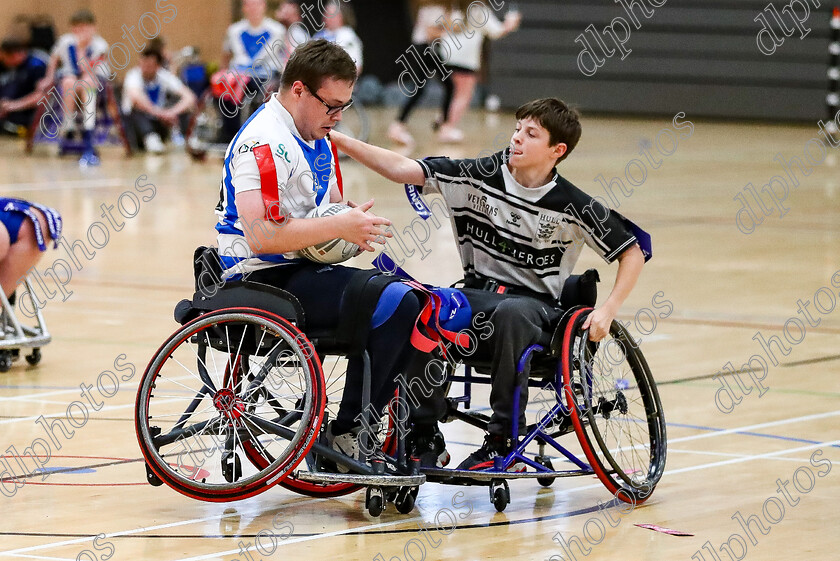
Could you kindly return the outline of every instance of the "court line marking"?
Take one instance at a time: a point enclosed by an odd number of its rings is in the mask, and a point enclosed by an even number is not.
[[[750,456],[673,470],[665,472],[664,477],[690,471],[694,471],[760,459],[764,459],[823,446],[830,446],[840,443],[840,439],[810,445]],[[351,533],[409,523],[418,520],[422,520],[422,516],[416,516],[407,519],[352,528],[321,534],[303,536],[295,540],[283,540],[277,547],[285,545]],[[231,513],[140,528],[105,534],[106,538],[126,536],[153,530],[180,526],[235,516],[240,513]],[[92,538],[92,535],[87,537],[44,544],[0,552],[0,555],[16,556],[20,553],[47,549],[84,542]],[[201,561],[224,555],[240,553],[243,548],[185,558],[179,558],[172,561]],[[566,494],[602,487],[600,483],[564,490]],[[282,506],[283,509],[320,500],[322,499],[310,499]],[[534,497],[523,497],[512,500],[512,503],[525,502],[533,502]],[[244,551],[253,551],[257,549],[255,545]]]
[[[669,447],[667,451],[669,455],[675,453],[692,454],[714,456],[731,457],[738,458],[747,457],[743,454],[726,453],[722,452],[678,449],[673,449]],[[767,458],[780,461],[789,461],[801,463],[807,463],[809,459],[793,458]]]
[[[840,439],[836,440],[817,443],[791,449],[782,450],[740,458],[738,458],[697,466],[692,466],[669,471],[666,471],[663,477],[670,475],[683,473],[738,463],[760,459],[766,459],[785,454],[813,449],[823,447],[831,447],[840,444]]]
[[[791,449],[727,460],[665,472],[663,477],[674,474],[705,469],[771,457],[787,453],[810,449],[825,445],[829,446],[840,443],[840,439],[832,442],[825,442]],[[277,546],[280,547],[306,541],[311,541],[346,534],[365,529],[374,529],[422,519],[421,515],[397,522],[391,522],[341,530],[293,539],[282,540]],[[256,551],[256,542],[252,547],[229,550],[185,558],[177,558],[172,561],[202,561],[225,555],[230,555],[246,551]],[[603,486],[599,483],[563,491],[567,493],[581,491],[586,489],[597,488]],[[534,497],[522,497],[522,501],[528,500],[532,502]],[[460,526],[456,529],[465,529]]]
[[[40,182],[18,183],[8,183],[0,184],[0,188],[16,191],[59,191],[75,189],[105,188],[108,187],[119,187],[124,186],[126,180],[119,178],[104,178],[98,179],[61,180]]]
[[[54,561],[78,561],[78,557],[76,558],[68,558],[52,557],[32,555],[22,554],[15,554],[14,557],[19,557],[26,558],[47,560]]]
[[[122,531],[105,534],[105,538],[117,537],[128,535],[204,522],[224,519],[224,518],[241,516],[242,513],[237,512],[235,513],[230,513],[191,519]],[[0,555],[19,556],[18,554],[41,550],[87,542],[96,536],[102,533],[90,535],[82,538],[73,539],[4,551],[0,551]],[[277,509],[283,509],[294,506],[306,504],[322,500],[315,498],[311,498],[281,506]]]
[[[798,422],[802,422],[820,419],[840,415],[840,410],[836,410],[829,412],[809,415],[744,426],[731,429],[726,429],[703,434],[677,438],[668,440],[667,444],[670,445],[674,443],[696,440],[731,434],[735,434],[746,431],[751,431],[754,429],[776,426]]]
[[[729,434],[734,434],[744,430],[774,426],[840,415],[840,410],[830,412],[796,417],[703,434],[669,440],[669,444],[677,442],[707,438]],[[816,448],[823,445],[832,446],[840,444],[840,440],[828,442],[822,442],[800,447],[706,464],[679,469],[665,472],[663,477],[675,474],[760,459]],[[224,518],[229,515],[223,515],[170,523],[149,527],[144,527],[107,534],[106,537],[116,537],[159,529],[179,526]],[[83,542],[90,538],[75,539],[6,551],[0,551],[0,555],[13,555],[17,553],[46,549]],[[342,530],[338,533],[318,534],[328,537],[365,529],[372,529],[394,525],[394,522],[390,522]],[[198,561],[220,555],[236,553],[241,550],[232,550],[229,552],[217,553],[205,556],[181,559],[177,561]],[[566,493],[577,492],[588,489],[601,487],[601,483],[580,487],[567,490]],[[404,523],[422,519],[421,517],[413,517],[396,523]],[[118,407],[134,406],[132,404],[126,404]],[[288,543],[297,543],[286,540],[281,545]],[[321,499],[311,499],[305,503]],[[294,504],[303,504],[299,502]]]
[[[51,392],[37,393],[27,394],[15,396],[0,397],[0,402],[23,400],[30,398],[40,398],[50,396],[59,395],[76,392],[80,389],[78,387],[71,390],[59,390]]]

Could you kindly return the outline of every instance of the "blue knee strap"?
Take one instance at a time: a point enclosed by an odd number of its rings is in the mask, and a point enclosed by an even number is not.
[[[371,329],[375,329],[379,327],[392,317],[406,293],[412,290],[409,286],[400,282],[393,282],[385,287],[378,301],[371,320]]]

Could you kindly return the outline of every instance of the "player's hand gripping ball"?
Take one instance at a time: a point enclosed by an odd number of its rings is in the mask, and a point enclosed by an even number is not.
[[[304,248],[299,252],[306,258],[317,263],[330,264],[336,264],[347,260],[355,255],[359,252],[359,246],[349,242],[341,238],[337,238]],[[309,218],[331,216],[337,215],[351,210],[351,207],[341,203],[331,203],[322,207],[318,207],[309,212],[305,217]]]

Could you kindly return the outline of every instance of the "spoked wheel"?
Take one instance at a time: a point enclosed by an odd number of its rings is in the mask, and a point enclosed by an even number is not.
[[[158,479],[185,495],[207,501],[226,501],[242,499],[264,491],[286,476],[306,455],[320,429],[325,401],[323,373],[312,345],[294,325],[273,314],[245,308],[230,308],[200,316],[174,333],[157,352],[144,373],[136,400],[136,432],[147,466]],[[264,460],[260,465],[243,461],[258,456]]]
[[[337,416],[344,389],[348,361],[348,357],[328,355],[324,358],[323,367],[325,378],[326,397],[325,420],[334,420]],[[316,497],[333,497],[347,495],[364,487],[350,483],[318,483],[303,481],[291,474],[280,482],[283,487],[304,495]],[[397,446],[396,426],[389,406],[385,415],[377,425],[371,427],[376,433],[368,436],[368,446],[372,449],[379,449],[392,456]],[[324,466],[318,454],[310,450],[305,459],[305,463],[300,464],[299,469],[303,471],[333,471],[328,466]],[[321,427],[322,434],[328,429],[325,421]],[[321,440],[326,443],[325,435]]]
[[[629,334],[618,322],[613,321],[609,335],[597,344],[588,340],[588,330],[583,330],[582,326],[592,308],[576,311],[570,319],[563,340],[563,362],[564,392],[575,431],[586,456],[597,476],[610,492],[625,502],[640,503],[648,498],[663,474],[666,457],[666,428],[664,415],[656,386],[645,359]]]

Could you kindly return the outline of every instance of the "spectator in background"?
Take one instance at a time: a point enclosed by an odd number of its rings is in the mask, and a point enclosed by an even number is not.
[[[451,105],[438,132],[438,141],[446,143],[457,143],[463,140],[464,134],[458,127],[471,102],[477,81],[477,72],[481,65],[481,52],[484,38],[498,39],[518,29],[521,19],[520,13],[509,11],[503,23],[495,16],[492,9],[483,2],[478,1],[458,0],[458,9],[450,13],[450,23],[446,26],[454,32],[445,34],[445,41],[449,49],[446,65],[453,73],[450,78],[455,86]],[[486,20],[481,26],[473,24]],[[456,21],[464,23],[457,26]]]
[[[310,34],[302,18],[302,12],[299,0],[286,0],[279,5],[275,13],[275,17],[286,29],[286,35],[283,48],[281,53],[275,53],[280,59],[284,66],[296,48],[306,42],[310,39]]]
[[[445,18],[448,10],[444,3],[439,0],[420,0],[414,28],[412,34],[412,43],[415,53],[425,59],[434,55],[425,52],[430,46],[431,42],[441,37],[443,33],[443,27],[438,23],[441,18]],[[398,119],[390,124],[387,134],[389,139],[399,144],[410,145],[414,143],[413,137],[405,126],[409,116],[421,98],[421,93],[429,82],[425,80],[420,83],[416,92],[407,99],[400,112]],[[448,114],[453,94],[453,81],[449,79],[443,79],[444,95],[442,102],[442,116],[439,121],[443,122]],[[424,64],[429,68],[435,68],[440,62],[430,60]],[[444,57],[438,54],[438,60],[444,60]]]
[[[68,109],[76,107],[75,96],[83,101],[84,106],[81,136],[85,148],[80,163],[88,165],[98,165],[99,160],[93,147],[92,134],[95,124],[95,116],[97,85],[99,81],[93,70],[104,61],[108,50],[108,43],[96,33],[95,16],[89,10],[83,9],[74,13],[70,18],[71,32],[61,36],[52,50],[42,87],[46,90],[57,80],[63,97],[63,106]],[[75,135],[76,124],[74,119],[63,119],[61,125],[63,134],[69,138]]]
[[[283,41],[286,33],[285,27],[273,19],[266,17],[266,0],[243,0],[242,9],[245,18],[230,25],[227,30],[223,47],[223,66],[231,67],[244,74],[249,74],[254,65],[264,64],[269,71],[280,72],[282,68],[276,68],[266,48],[276,41]]]
[[[324,28],[314,35],[313,39],[325,39],[342,47],[350,56],[356,64],[357,74],[361,74],[363,64],[362,43],[354,30],[355,24],[355,16],[350,6],[340,2],[330,1],[324,4],[323,20]]]
[[[284,44],[286,32],[285,27],[273,19],[266,17],[266,0],[243,0],[242,9],[245,18],[230,25],[227,30],[223,47],[223,67],[236,70],[240,76],[223,70],[211,77],[211,82],[217,86],[216,92],[225,92],[224,82],[241,94],[235,97],[218,93],[218,103],[223,110],[222,119],[222,128],[219,134],[218,142],[226,143],[233,139],[242,124],[239,112],[244,96],[244,91],[252,81],[250,77],[255,76],[262,80],[266,80],[273,74],[282,72],[282,68],[278,68],[269,50],[273,44]],[[248,97],[252,98],[254,94],[248,92]]]
[[[35,111],[42,92],[37,87],[46,74],[48,61],[46,57],[38,52],[27,48],[26,43],[21,38],[7,37],[0,44],[0,132],[18,135],[32,124]]]
[[[48,14],[38,14],[29,18],[29,23],[31,34],[30,48],[40,50],[46,53],[50,53],[56,41],[54,19]]]
[[[160,51],[148,47],[141,53],[139,65],[128,72],[124,80],[122,110],[129,124],[130,140],[149,152],[158,154],[164,151],[163,140],[168,137],[172,127],[180,121],[181,130],[186,132],[191,110],[196,106],[196,95],[174,75],[162,67],[163,57]],[[166,108],[166,101],[169,96],[177,99],[174,105]]]

